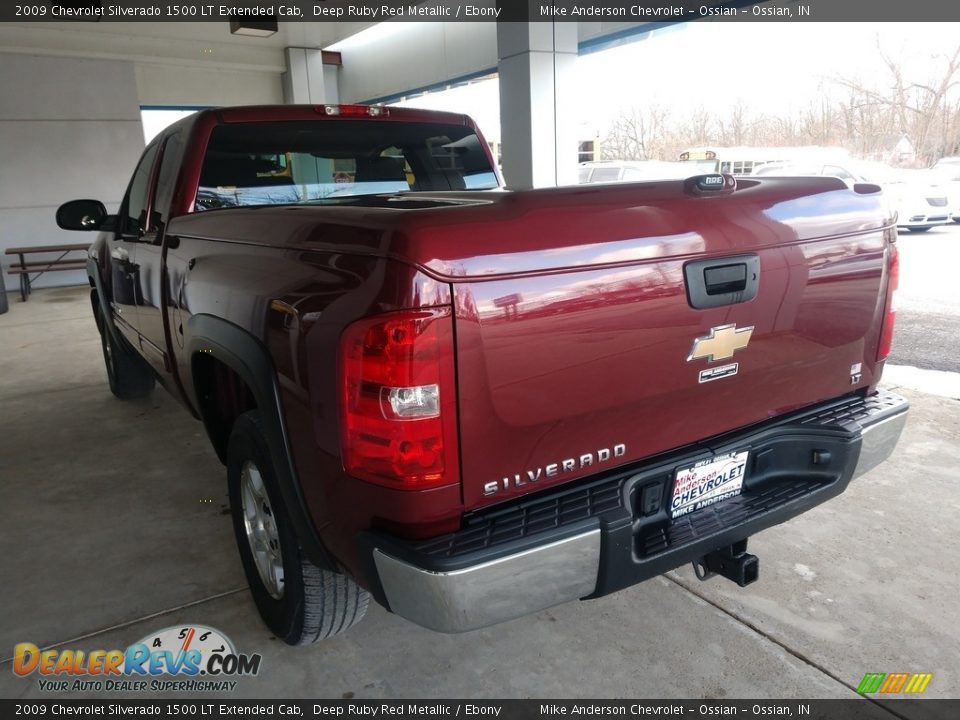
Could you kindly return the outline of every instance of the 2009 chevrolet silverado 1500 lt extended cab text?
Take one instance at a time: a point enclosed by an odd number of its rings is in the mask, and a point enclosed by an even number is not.
[[[752,179],[710,175],[677,181],[504,192],[486,144],[470,120],[461,115],[359,106],[233,108],[200,112],[166,129],[147,146],[116,217],[95,200],[72,201],[57,211],[60,227],[101,231],[89,251],[91,294],[111,388],[121,399],[143,396],[159,381],[203,423],[227,473],[234,528],[252,594],[267,626],[290,644],[336,635],[363,617],[369,594],[391,611],[429,628],[450,633],[478,628],[571,600],[603,596],[687,563],[746,585],[758,576],[757,558],[746,552],[746,538],[835,496],[890,453],[906,420],[907,402],[877,387],[892,334],[897,267],[896,228],[878,187],[825,178]]]

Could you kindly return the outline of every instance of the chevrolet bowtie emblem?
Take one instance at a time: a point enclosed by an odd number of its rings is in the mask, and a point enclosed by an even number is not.
[[[697,338],[694,342],[687,360],[706,359],[710,362],[731,358],[737,350],[746,348],[750,340],[754,327],[752,326],[736,329],[736,323],[712,328],[709,335]]]

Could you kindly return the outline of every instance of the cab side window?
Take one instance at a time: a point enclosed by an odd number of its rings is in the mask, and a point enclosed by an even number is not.
[[[145,150],[131,180],[124,205],[124,221],[121,230],[124,234],[138,236],[148,229],[148,220],[146,212],[152,171],[159,147],[159,143],[154,143]]]
[[[150,229],[159,231],[159,226],[166,222],[169,218],[165,216],[169,209],[177,186],[177,175],[183,160],[184,145],[180,131],[176,131],[168,137],[164,145],[157,178],[152,209],[153,220]]]

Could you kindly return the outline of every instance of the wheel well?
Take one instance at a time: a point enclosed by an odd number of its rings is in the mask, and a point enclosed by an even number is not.
[[[90,295],[91,307],[98,330],[100,333],[104,333],[103,321],[100,310],[100,300],[97,291],[93,286],[93,281],[90,279],[92,290],[91,288]]]
[[[257,407],[255,397],[250,388],[234,370],[214,356],[203,353],[196,353],[192,360],[193,381],[200,413],[210,439],[221,462],[226,462],[227,446],[233,425],[239,416]]]

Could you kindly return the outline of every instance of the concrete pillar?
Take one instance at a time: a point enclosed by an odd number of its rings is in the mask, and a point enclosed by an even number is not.
[[[497,22],[497,28],[501,131],[503,150],[503,170],[507,186],[512,190],[573,184],[577,183],[577,160],[576,89],[573,75],[578,52],[577,22]]]
[[[324,73],[322,53],[319,49],[289,47],[285,49],[287,71],[282,76],[284,96],[284,102],[288,104],[322,104],[328,102]]]

